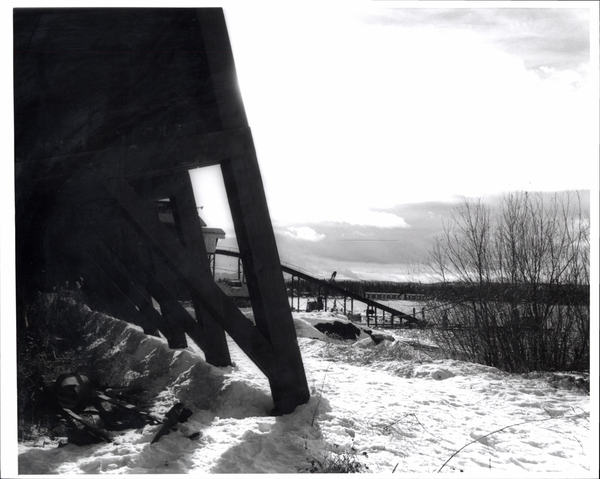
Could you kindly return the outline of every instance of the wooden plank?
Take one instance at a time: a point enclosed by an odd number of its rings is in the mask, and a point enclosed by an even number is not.
[[[83,418],[71,410],[67,408],[61,408],[65,417],[75,420],[83,425],[94,434],[96,435],[106,442],[112,442],[112,438],[110,434],[106,431],[96,426],[89,421]]]
[[[110,284],[114,285],[114,290],[118,292],[123,301],[127,301],[131,306],[131,310],[136,312],[134,315],[120,315],[120,319],[129,320],[141,326],[146,334],[157,336],[159,330],[168,338],[168,332],[156,317],[150,317],[142,313],[138,306],[142,297],[135,294],[135,288],[128,284],[128,280],[115,266],[115,262],[108,260],[107,256],[96,248],[92,250],[86,250],[89,261],[96,266],[98,273],[104,277],[104,284]],[[114,297],[108,300],[113,302]],[[159,317],[161,316],[156,312]]]
[[[124,179],[116,179],[112,181],[103,183],[109,193],[117,199],[131,223],[135,225],[147,243],[176,274],[186,287],[195,292],[201,300],[203,305],[240,347],[270,379],[272,375],[276,362],[271,346],[249,319],[245,317],[216,284],[208,273],[200,269],[183,246],[173,243],[171,239],[172,235],[160,221],[146,209],[144,203]]]
[[[203,350],[207,341],[206,336],[201,326],[185,309],[178,300],[173,288],[176,283],[174,275],[160,258],[149,252],[142,256],[135,246],[140,244],[141,240],[136,240],[138,236],[134,229],[124,221],[121,229],[129,240],[129,247],[121,252],[117,251],[117,255],[124,264],[128,266],[133,275],[144,272],[146,277],[137,279],[143,283],[150,294],[159,303],[162,316],[167,323],[172,336],[176,334],[178,338],[179,348],[186,348],[185,333]]]
[[[157,296],[162,290],[156,290],[156,283],[153,277],[153,267],[151,251],[141,242],[137,233],[124,218],[112,221],[113,228],[121,234],[117,235],[112,231],[101,233],[102,241],[109,256],[107,260],[122,264],[129,278],[140,285],[143,289],[137,290],[142,297],[140,311],[152,318],[160,322],[163,333],[167,339],[170,348],[179,349],[187,347],[186,331],[186,324],[172,319],[171,315],[162,311],[158,313],[151,302],[153,297],[158,300]],[[160,315],[160,320],[156,317],[156,313]]]
[[[210,275],[210,267],[200,221],[197,211],[193,188],[190,177],[188,172],[171,174],[167,181],[174,186],[176,193],[171,197],[171,201],[176,225],[183,240],[184,246],[193,260],[204,271]],[[192,299],[197,321],[204,327],[205,337],[210,338],[205,345],[204,351],[207,362],[216,366],[227,366],[232,365],[224,329],[220,326],[218,322],[203,305],[198,293],[192,290]]]
[[[291,313],[262,181],[252,139],[249,138],[246,153],[240,158],[232,157],[221,162],[221,167],[253,309],[256,323],[263,335],[270,340],[277,360],[277,372],[270,380],[276,408],[281,413],[291,412],[298,405],[308,401],[310,395]],[[198,9],[198,18],[213,82],[222,126],[225,130],[248,127],[248,123],[240,95],[232,52],[222,9]]]
[[[58,156],[48,156],[24,160],[16,157],[15,168],[15,176],[18,182],[23,183],[23,189],[28,190],[27,184],[33,181],[40,184],[41,190],[36,194],[42,194],[47,187],[49,192],[57,186],[55,182],[69,178],[68,182],[63,185],[70,188],[79,187],[114,177],[116,173],[125,178],[139,178],[162,175],[173,172],[186,171],[193,168],[218,164],[224,159],[244,155],[251,135],[249,127],[245,127],[193,136],[178,138],[176,142],[152,141],[126,146],[113,146],[103,149]]]
[[[160,424],[163,422],[148,412],[138,407],[128,404],[106,395],[101,393],[94,393],[93,395],[102,400],[118,406],[128,410],[142,417],[152,423],[156,424]]]
[[[160,300],[161,310],[179,321],[193,340],[200,346],[205,355],[206,361],[215,366],[228,366],[232,364],[224,330],[210,315],[197,298],[197,294],[190,290],[196,314],[195,320],[176,300],[176,293],[185,287],[160,259],[154,257],[153,261],[157,270],[153,277],[154,281],[153,290]],[[188,171],[157,177],[153,177],[135,181],[135,190],[149,203],[165,197],[170,197],[176,230],[170,239],[174,242],[179,241],[188,250],[194,262],[207,271],[209,270],[208,260],[190,178]]]

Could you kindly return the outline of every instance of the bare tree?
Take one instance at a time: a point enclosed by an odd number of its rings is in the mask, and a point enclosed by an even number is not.
[[[436,334],[441,344],[469,359],[514,371],[538,369],[586,368],[589,363],[589,213],[578,193],[553,194],[550,198],[538,193],[512,193],[503,197],[498,208],[493,208],[478,200],[464,200],[435,243],[431,255],[431,265],[442,283],[434,305],[440,327]]]

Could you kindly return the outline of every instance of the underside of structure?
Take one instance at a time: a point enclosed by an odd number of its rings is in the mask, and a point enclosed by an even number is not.
[[[225,333],[229,334],[269,379],[276,412],[285,414],[308,400],[309,394],[253,142],[238,89],[234,63],[222,9],[14,9],[14,51],[17,303],[18,321],[22,318],[33,293],[69,281],[83,281],[93,300],[110,308],[122,318],[142,326],[147,334],[163,334],[172,348],[186,347],[188,336],[202,348],[208,362],[219,367],[231,364]],[[254,315],[254,323],[247,319],[213,280],[188,169],[220,164]],[[167,200],[174,224],[162,222],[158,210]],[[180,303],[182,292],[193,301],[195,319]]]

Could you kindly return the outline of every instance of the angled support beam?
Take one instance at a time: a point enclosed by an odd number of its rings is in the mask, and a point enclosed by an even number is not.
[[[139,240],[135,241],[134,238],[139,238],[134,228],[124,221],[120,228],[129,240],[123,249],[117,250],[117,255],[122,263],[128,267],[131,275],[136,276],[137,281],[145,285],[146,290],[159,303],[162,316],[166,321],[170,330],[177,333],[178,337],[183,336],[183,340],[179,340],[178,344],[185,344],[177,347],[186,347],[185,333],[204,351],[207,339],[201,326],[185,309],[177,299],[173,286],[175,282],[175,275],[157,256],[148,251],[146,255],[141,255],[138,246],[143,242]],[[144,278],[140,277],[143,273]]]
[[[126,288],[129,283],[129,298],[134,301],[141,314],[145,316],[157,327],[167,340],[170,348],[177,349],[187,347],[186,332],[179,321],[173,320],[169,313],[164,311],[161,302],[161,314],[156,310],[150,301],[153,295],[148,288],[152,283],[146,278],[140,277],[140,265],[132,266],[134,254],[126,255],[121,252],[116,258],[110,254],[110,249],[105,243],[101,243],[89,254],[100,270],[110,270],[112,280]],[[137,288],[131,283],[147,286]],[[122,263],[123,267],[119,267]]]
[[[170,332],[164,323],[163,319],[155,308],[149,303],[145,294],[140,291],[140,286],[134,282],[132,278],[128,276],[124,269],[115,258],[111,258],[104,244],[98,244],[94,247],[86,248],[87,255],[90,262],[96,265],[97,269],[104,274],[133,305],[141,316],[145,317],[145,321],[141,324],[146,334],[157,335],[159,330],[168,340]],[[150,314],[151,310],[155,314]]]
[[[176,349],[187,347],[186,332],[193,338],[193,328],[185,328],[186,323],[174,320],[168,306],[159,313],[152,303],[152,297],[158,300],[157,296],[162,290],[156,288],[153,276],[154,265],[151,260],[151,252],[141,244],[135,231],[124,219],[115,218],[112,207],[104,208],[99,205],[103,202],[91,202],[88,207],[88,216],[98,215],[99,220],[113,217],[110,221],[111,229],[107,231],[97,231],[93,247],[87,251],[99,268],[109,271],[114,282],[118,283],[123,290],[128,290],[130,300],[134,302],[140,312],[154,324],[158,327],[167,340],[170,347]],[[122,234],[115,234],[118,230]]]
[[[97,277],[102,279],[103,286],[101,291],[96,290],[97,297],[92,299],[101,300],[101,305],[98,305],[98,310],[110,315],[114,316],[142,327],[145,334],[157,336],[160,329],[148,319],[148,317],[138,310],[131,298],[120,286],[115,278],[107,268],[101,267],[99,263],[95,263],[96,269],[95,273]],[[160,331],[168,338],[168,331]],[[89,305],[94,307],[93,302]],[[89,257],[90,261],[94,259]]]
[[[293,411],[295,407],[308,401],[310,395],[291,313],[263,185],[251,136],[246,145],[247,152],[240,157],[231,157],[221,162],[221,167],[253,309],[257,326],[265,337],[271,341],[277,362],[278,371],[270,381],[276,406],[282,414]],[[240,96],[233,56],[222,9],[198,9],[197,15],[213,83],[222,129],[226,130],[249,127]]]
[[[289,412],[309,399],[309,392],[286,289],[271,222],[263,189],[255,187],[262,184],[255,157],[243,161],[226,161],[221,164],[222,171],[239,247],[255,319],[257,327],[272,344],[279,371],[271,383],[271,389],[280,393],[279,401],[282,413]],[[247,185],[254,185],[252,189]]]
[[[188,172],[174,174],[169,176],[169,182],[175,184],[178,192],[171,197],[176,226],[183,240],[184,246],[196,264],[207,274],[211,273],[208,255],[206,249],[200,221],[197,211],[195,199],[190,177]],[[204,350],[207,362],[216,366],[225,366],[232,365],[224,329],[220,326],[218,322],[202,304],[201,298],[196,291],[191,291],[193,304],[197,320],[202,324],[206,337],[211,339],[206,342]]]
[[[191,256],[183,246],[173,241],[173,236],[159,219],[149,211],[144,202],[123,178],[103,183],[108,193],[117,200],[126,216],[146,243],[177,276],[188,289],[198,295],[203,305],[268,378],[272,377],[276,372],[276,359],[271,345],[258,330],[249,319],[245,317],[216,284],[210,275],[195,264]]]
[[[199,216],[197,212],[194,194],[189,173],[185,171],[172,173],[168,175],[156,176],[132,181],[133,188],[140,197],[149,202],[164,198],[169,198],[174,220],[175,229],[171,238],[174,243],[178,242],[185,248],[195,264],[204,271],[210,272],[210,267]],[[228,366],[232,364],[227,343],[225,332],[219,324],[203,306],[196,291],[189,290],[195,312],[196,320],[201,326],[204,332],[203,337],[206,338],[202,346],[207,362],[216,366]],[[170,277],[164,284],[175,284],[177,280],[167,267],[163,266],[158,277]]]

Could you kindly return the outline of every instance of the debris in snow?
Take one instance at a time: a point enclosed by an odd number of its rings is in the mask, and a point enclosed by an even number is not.
[[[152,444],[156,443],[160,438],[166,434],[179,423],[186,422],[188,418],[192,415],[192,411],[184,407],[183,403],[176,403],[167,413],[163,421],[163,425],[153,439],[151,443]]]

